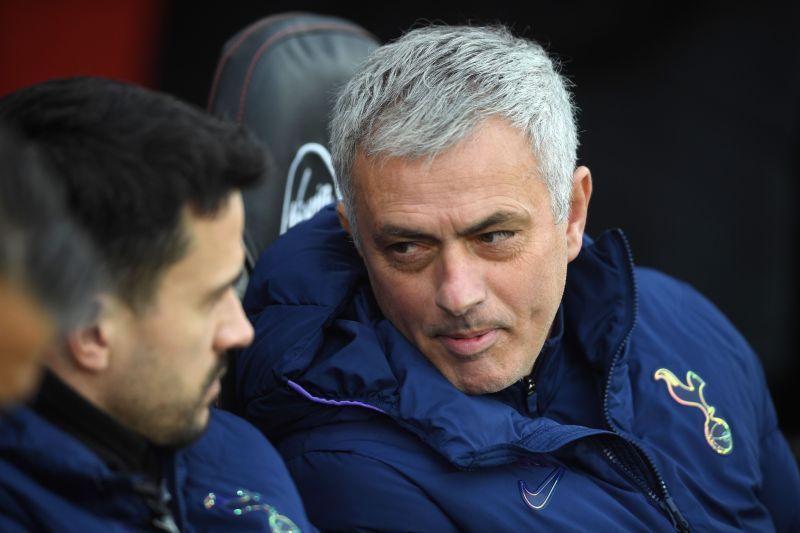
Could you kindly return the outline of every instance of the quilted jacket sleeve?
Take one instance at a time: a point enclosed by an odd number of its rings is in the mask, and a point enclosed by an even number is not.
[[[457,531],[452,521],[414,482],[390,466],[376,459],[355,453],[314,451],[305,453],[286,463],[298,486],[311,521],[323,531],[435,531],[440,532]]]
[[[765,403],[765,417],[766,431],[762,434],[761,443],[761,469],[763,476],[763,482],[760,498],[771,514],[776,531],[794,532],[800,530],[800,475],[797,462],[784,436],[778,427],[774,408],[768,394]]]

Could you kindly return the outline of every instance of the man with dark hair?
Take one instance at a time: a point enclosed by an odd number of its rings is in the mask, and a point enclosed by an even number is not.
[[[236,362],[239,395],[245,414],[277,444],[317,526],[334,530],[467,531],[749,531],[800,531],[800,475],[779,426],[759,362],[745,340],[715,307],[693,289],[659,272],[634,266],[626,237],[617,229],[591,239],[583,235],[593,186],[590,170],[577,163],[578,130],[568,84],[542,46],[500,28],[431,26],[419,28],[375,50],[341,91],[331,117],[331,154],[344,201],[291,230],[269,247],[255,267],[244,301],[257,337]]]
[[[208,409],[218,392],[228,350],[249,345],[253,334],[234,290],[244,259],[242,242],[243,208],[240,190],[255,184],[263,172],[262,149],[249,133],[165,95],[96,77],[46,82],[14,93],[0,101],[0,115],[36,144],[64,186],[69,210],[89,236],[109,274],[110,289],[96,293],[98,310],[92,323],[67,332],[62,349],[48,358],[49,372],[32,407],[9,415],[1,432],[0,529],[8,522],[32,530],[73,530],[158,529],[168,531],[203,529],[295,530],[309,528],[299,497],[279,457],[254,428],[232,415]]]
[[[73,327],[87,315],[89,296],[101,279],[100,269],[85,238],[65,214],[57,185],[48,179],[29,143],[25,143],[0,123],[0,250],[0,409],[23,399],[31,393],[40,373],[40,360],[46,347],[57,331]]]

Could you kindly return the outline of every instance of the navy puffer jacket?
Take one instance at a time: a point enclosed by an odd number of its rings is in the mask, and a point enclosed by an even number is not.
[[[620,231],[607,232],[595,242],[587,239],[578,258],[569,265],[566,289],[555,330],[539,358],[536,392],[528,396],[521,383],[492,395],[472,396],[459,392],[382,316],[374,300],[363,263],[339,226],[332,206],[284,235],[260,258],[245,299],[245,308],[256,329],[256,341],[241,355],[236,368],[241,412],[275,442],[300,490],[311,520],[325,530],[465,531],[727,531],[800,531],[800,475],[777,421],[757,356],[721,313],[693,289],[653,270],[634,268],[626,240]]]

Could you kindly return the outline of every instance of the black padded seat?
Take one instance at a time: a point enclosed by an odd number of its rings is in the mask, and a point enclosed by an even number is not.
[[[245,193],[246,220],[245,237],[248,271],[266,247],[289,227],[311,216],[325,205],[338,198],[328,151],[328,118],[337,91],[352,75],[359,64],[378,44],[378,40],[361,27],[341,18],[307,13],[286,13],[259,20],[240,31],[225,44],[211,88],[208,107],[211,112],[234,120],[251,128],[264,143],[271,165],[266,178],[260,187]]]

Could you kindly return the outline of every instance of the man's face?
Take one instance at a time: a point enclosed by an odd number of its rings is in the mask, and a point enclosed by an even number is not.
[[[527,137],[501,119],[488,119],[464,140],[433,159],[388,158],[371,160],[358,153],[352,170],[357,193],[357,219],[361,249],[378,304],[386,317],[425,355],[454,386],[467,393],[480,394],[501,390],[529,373],[551,327],[563,293],[567,264],[579,251],[584,220],[555,224],[549,194],[538,173]]]
[[[241,238],[244,214],[241,194],[233,193],[220,212],[212,218],[200,218],[185,208],[184,218],[190,242],[187,254],[165,270],[151,305],[136,313],[123,305],[114,312],[110,337],[110,363],[103,407],[127,427],[162,445],[182,445],[198,437],[207,425],[210,404],[219,392],[219,380],[225,369],[224,353],[229,349],[249,345],[254,331],[244,314],[233,286],[241,272],[244,255]]]
[[[17,401],[24,400],[34,389],[41,370],[40,360],[55,332],[55,326],[50,316],[31,295],[21,288],[17,282],[0,274],[0,408]]]

